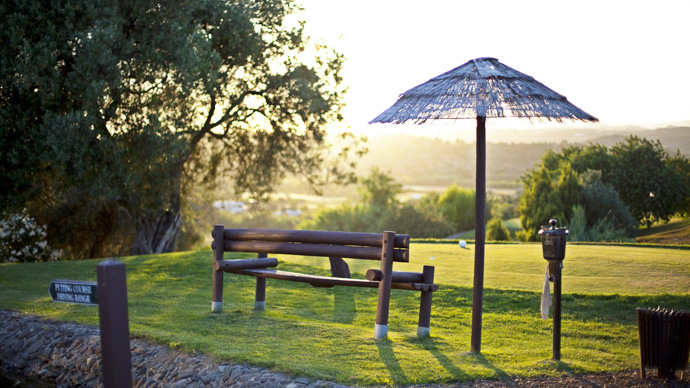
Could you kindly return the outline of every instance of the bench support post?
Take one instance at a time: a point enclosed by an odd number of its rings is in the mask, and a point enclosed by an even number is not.
[[[265,311],[266,303],[266,278],[258,277],[256,279],[256,287],[255,300],[254,311]],[[267,258],[269,254],[263,253],[259,253],[257,258]]]
[[[223,311],[223,270],[215,270],[216,266],[214,264],[213,278],[212,312],[219,313]],[[222,261],[224,252],[224,225],[215,225],[212,233],[214,240],[212,246],[214,253],[214,260]]]
[[[431,311],[433,292],[430,290],[421,292],[419,316],[419,322],[417,332],[418,337],[422,337],[430,335],[430,321]],[[434,278],[434,266],[423,266],[423,272],[422,283],[433,284]]]
[[[329,257],[331,268],[332,277],[351,278],[351,276],[348,265],[342,258],[338,257]]]
[[[383,238],[381,262],[381,266],[382,278],[379,285],[377,312],[374,336],[375,340],[387,338],[391,286],[392,280],[392,272],[394,249],[395,232],[385,231],[383,234]]]

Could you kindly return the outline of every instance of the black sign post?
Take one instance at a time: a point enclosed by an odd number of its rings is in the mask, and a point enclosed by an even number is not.
[[[100,292],[99,309],[103,380],[105,388],[132,388],[132,372],[126,284],[126,267],[124,263],[110,259],[97,265],[97,279]]]
[[[53,280],[50,285],[49,292],[53,301],[57,302],[83,304],[97,306],[98,304],[98,286],[96,282],[91,282],[68,280]]]
[[[126,269],[124,263],[110,259],[97,265],[97,282],[91,282],[68,280],[52,280],[49,290],[52,301],[64,303],[72,303],[99,306],[99,312],[103,382],[104,388],[132,388],[132,373],[126,283]]]

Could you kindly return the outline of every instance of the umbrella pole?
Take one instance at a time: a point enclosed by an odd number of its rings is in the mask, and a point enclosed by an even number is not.
[[[471,353],[481,353],[481,348],[482,315],[483,295],[484,270],[485,227],[486,191],[486,143],[485,116],[477,116],[476,139],[476,192],[475,215],[475,256],[473,298],[471,349]]]

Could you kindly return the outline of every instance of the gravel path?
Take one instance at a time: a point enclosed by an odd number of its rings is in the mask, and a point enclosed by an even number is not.
[[[9,381],[16,380],[11,376],[21,376],[29,381],[21,386],[86,387],[102,387],[100,373],[100,340],[98,328],[70,323],[59,323],[0,309],[0,373],[10,377]],[[188,388],[225,387],[348,388],[346,386],[330,382],[291,376],[258,367],[220,362],[201,354],[188,354],[137,339],[131,339],[134,387],[183,387]],[[639,371],[526,379],[518,378],[495,381],[479,381],[449,385],[426,385],[414,387],[440,388],[559,387],[571,388],[616,387],[690,387],[690,370],[686,369],[684,380],[666,382],[655,379],[641,380]],[[8,379],[0,380],[0,387],[8,386]]]

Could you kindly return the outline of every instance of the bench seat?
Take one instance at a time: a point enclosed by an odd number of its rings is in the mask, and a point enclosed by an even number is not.
[[[363,279],[341,278],[335,277],[314,275],[263,268],[255,269],[243,269],[235,271],[229,271],[227,272],[235,273],[263,278],[268,278],[307,283],[315,287],[323,287],[344,286],[359,287],[378,288],[380,282]],[[415,283],[400,283],[394,282],[390,284],[392,289],[399,289],[423,291],[436,291],[439,286],[435,284]]]

